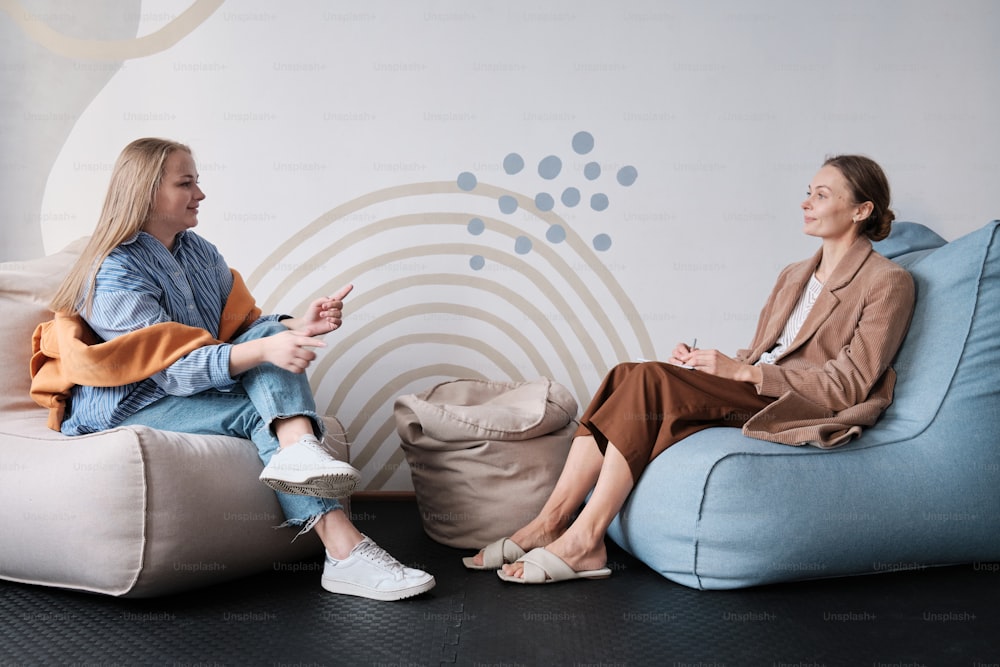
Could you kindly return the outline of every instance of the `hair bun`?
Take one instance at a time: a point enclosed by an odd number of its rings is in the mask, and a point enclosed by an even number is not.
[[[890,208],[880,215],[878,219],[873,221],[870,229],[868,233],[869,238],[874,242],[881,241],[888,237],[891,231],[892,224],[896,217],[894,213]]]

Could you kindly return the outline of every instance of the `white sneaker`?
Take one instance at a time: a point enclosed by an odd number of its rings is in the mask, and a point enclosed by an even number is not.
[[[296,444],[283,448],[274,454],[258,479],[274,490],[292,494],[305,495],[327,498],[339,498],[348,496],[355,489],[361,478],[359,471],[349,464],[334,458],[326,451],[314,436],[308,435],[300,439]]]
[[[330,592],[388,601],[405,599],[425,592],[433,588],[436,582],[433,576],[420,570],[405,567],[367,536],[355,546],[347,558],[337,561],[327,553],[321,584],[324,589]]]

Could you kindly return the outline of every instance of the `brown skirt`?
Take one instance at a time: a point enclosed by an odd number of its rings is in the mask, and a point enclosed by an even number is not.
[[[608,373],[580,420],[577,436],[593,435],[603,454],[609,442],[626,457],[635,482],[651,460],[674,443],[698,431],[715,426],[740,427],[754,415],[774,400],[757,394],[753,384],[731,380],[661,362],[619,364]]]

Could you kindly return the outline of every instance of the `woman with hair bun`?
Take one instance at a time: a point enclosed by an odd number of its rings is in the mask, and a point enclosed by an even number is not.
[[[840,446],[874,423],[891,401],[896,378],[891,364],[909,326],[914,304],[913,279],[903,268],[876,253],[871,244],[888,236],[893,219],[888,181],[879,165],[864,156],[846,155],[828,158],[814,177],[802,204],[804,233],[822,240],[821,247],[812,257],[784,269],[762,311],[750,346],[731,357],[717,351],[678,343],[667,362],[622,363],[610,371],[582,417],[562,473],[542,510],[529,524],[464,561],[468,568],[497,570],[501,579],[520,584],[609,577],[604,535],[649,462],[668,447],[691,434],[712,426],[741,427],[745,435],[788,445]]]

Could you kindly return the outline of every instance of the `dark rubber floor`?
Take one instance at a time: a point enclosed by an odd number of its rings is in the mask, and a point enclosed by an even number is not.
[[[673,667],[748,666],[793,667],[816,665],[986,667],[1000,662],[1000,566],[983,564],[802,583],[726,592],[697,592],[667,581],[611,544],[609,564],[615,574],[608,580],[541,586],[504,585],[493,573],[466,571],[460,563],[464,553],[433,542],[422,531],[414,502],[370,500],[353,503],[358,526],[405,563],[432,571],[439,583],[431,593],[391,604],[328,594],[319,587],[321,560],[306,562],[200,591],[149,600],[124,600],[0,582],[0,665],[267,665],[290,667],[328,665],[372,666],[453,665],[508,667],[523,665],[651,665]]]

